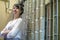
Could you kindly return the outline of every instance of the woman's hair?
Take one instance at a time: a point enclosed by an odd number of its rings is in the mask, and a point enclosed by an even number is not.
[[[24,10],[24,4],[25,0],[22,0],[20,3],[16,4],[13,5],[16,7],[18,7],[16,8],[21,10],[21,12],[19,16],[23,14]]]

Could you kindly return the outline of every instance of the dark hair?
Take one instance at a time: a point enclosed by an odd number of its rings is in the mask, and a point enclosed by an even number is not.
[[[14,4],[15,8],[16,6],[18,10],[19,8],[21,11],[20,15],[22,15],[24,11],[24,7],[23,9],[24,5],[22,4]]]
[[[19,16],[23,14],[24,10],[23,6],[24,8],[24,2],[27,0],[22,0],[20,3],[16,4],[14,4],[14,6],[18,7],[16,8],[21,10],[21,12]]]

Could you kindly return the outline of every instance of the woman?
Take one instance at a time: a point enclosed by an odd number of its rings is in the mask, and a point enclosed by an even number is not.
[[[8,22],[8,24],[6,26],[1,32],[2,35],[5,36],[5,40],[24,40],[24,39],[26,35],[25,36],[26,30],[27,27],[24,27],[24,21],[21,17],[22,13],[23,15],[24,8],[23,10],[24,5],[22,4],[14,4],[13,9],[13,11],[14,19]]]

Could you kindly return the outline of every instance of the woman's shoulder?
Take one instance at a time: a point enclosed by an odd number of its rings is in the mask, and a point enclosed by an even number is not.
[[[18,18],[18,20],[22,20],[22,18]]]
[[[17,21],[20,22],[24,19],[21,18],[18,18]]]
[[[16,21],[18,22],[22,22],[24,20],[21,18],[17,18],[19,19],[11,20],[7,23],[9,24]]]
[[[18,19],[11,20],[8,22],[17,21],[15,20],[22,21],[22,18],[16,18]]]

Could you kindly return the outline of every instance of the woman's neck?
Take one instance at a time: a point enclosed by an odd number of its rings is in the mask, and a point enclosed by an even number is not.
[[[21,17],[19,17],[14,17],[14,19],[17,19]]]

